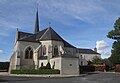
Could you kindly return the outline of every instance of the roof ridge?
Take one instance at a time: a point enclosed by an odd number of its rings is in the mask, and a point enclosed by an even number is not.
[[[46,33],[42,33],[44,34],[39,38],[41,40],[45,34],[46,34],[49,29],[48,27],[46,31],[44,32]],[[45,29],[44,28],[44,30],[45,30]]]
[[[67,41],[63,39],[62,41],[67,43],[68,44],[72,47],[77,48],[71,44]],[[64,43],[64,45],[65,45],[65,44]]]
[[[89,52],[91,53],[91,51],[93,55],[94,53],[97,54],[99,54],[99,55],[101,54],[91,49],[79,48],[77,48],[78,50],[84,53],[85,51],[86,53]]]
[[[82,49],[89,50],[93,50],[90,48],[76,48],[78,49]]]
[[[20,32],[28,34],[34,34],[32,33],[24,32],[22,31],[17,31]]]
[[[49,27],[48,27],[49,30],[53,28]],[[51,33],[50,36],[52,39],[52,35]],[[52,33],[52,31],[50,32]]]

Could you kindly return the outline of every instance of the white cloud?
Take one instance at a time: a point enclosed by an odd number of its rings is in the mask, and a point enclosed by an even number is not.
[[[106,58],[110,57],[111,53],[110,52],[110,48],[106,48],[108,49],[102,51],[101,57],[104,58]]]
[[[103,40],[99,40],[101,41],[97,41],[96,44],[96,48],[99,50],[103,50],[107,48],[108,46],[108,44]]]
[[[103,40],[99,40],[101,41],[96,41],[96,44],[97,52],[100,53],[102,58],[108,58],[109,57],[111,53],[110,52],[111,48],[109,47],[108,43]]]
[[[70,1],[66,0],[62,1],[63,0],[47,0],[49,1],[43,0],[38,0],[39,2],[39,4],[40,8],[46,10],[45,12],[43,11],[42,13],[44,12],[44,15],[47,15],[49,17],[55,19],[53,18],[58,18],[59,21],[63,21],[62,19],[67,17],[65,16],[69,16],[75,19],[76,19],[92,23],[97,22],[95,18],[93,18],[99,15],[104,14],[102,13],[107,11],[106,10],[100,3],[102,2],[99,0],[89,0],[91,1],[86,0],[82,1],[84,0],[68,0]],[[46,13],[48,11],[50,12]]]

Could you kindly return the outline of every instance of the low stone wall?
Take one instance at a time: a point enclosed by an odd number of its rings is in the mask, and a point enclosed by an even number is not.
[[[95,71],[102,71],[102,72],[106,71],[106,70],[104,65],[95,65]]]
[[[105,72],[109,70],[109,67],[105,64],[98,64],[93,66],[95,66],[95,71],[100,71]]]
[[[106,72],[108,70],[108,66],[104,64],[97,64],[99,65],[94,64],[94,65],[81,66],[80,67],[80,71],[81,73],[88,72],[92,72],[97,71]]]

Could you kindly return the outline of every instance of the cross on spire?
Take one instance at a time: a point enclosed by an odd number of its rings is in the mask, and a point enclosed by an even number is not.
[[[51,22],[49,22],[49,27],[51,27]]]

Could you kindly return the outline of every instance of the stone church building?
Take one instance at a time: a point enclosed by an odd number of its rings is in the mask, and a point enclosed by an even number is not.
[[[90,49],[77,48],[74,46],[70,44],[65,40],[58,34],[54,31],[52,27],[49,27],[43,30],[39,30],[39,26],[38,11],[36,13],[36,18],[34,30],[34,33],[22,32],[17,29],[16,33],[16,37],[15,41],[13,54],[10,59],[10,70],[28,69],[38,69],[42,66],[47,66],[45,65],[49,62],[51,64],[51,68],[55,69],[59,69],[61,75],[79,75],[79,65],[87,65],[87,61],[92,61],[93,57],[96,56],[100,57],[100,54]]]

